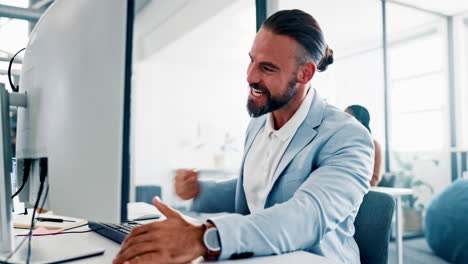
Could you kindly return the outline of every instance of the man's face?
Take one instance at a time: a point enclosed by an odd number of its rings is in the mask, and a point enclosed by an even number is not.
[[[277,110],[288,104],[296,94],[298,85],[297,76],[297,53],[298,45],[295,40],[289,37],[272,33],[270,30],[262,28],[257,34],[249,55],[251,60],[247,72],[247,80],[250,90],[247,106],[249,113],[252,117],[257,117],[269,112]]]

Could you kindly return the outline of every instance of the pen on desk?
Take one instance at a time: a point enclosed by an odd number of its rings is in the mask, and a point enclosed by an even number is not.
[[[132,219],[132,221],[137,221],[152,220],[159,219],[160,217],[159,215],[155,215],[149,214],[151,215],[146,215]]]
[[[36,220],[42,222],[55,222],[59,223],[66,222],[75,222],[77,221],[63,219],[59,218],[40,217],[37,217]]]

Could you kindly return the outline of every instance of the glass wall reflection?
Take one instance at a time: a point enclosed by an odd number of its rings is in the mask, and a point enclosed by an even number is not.
[[[449,107],[448,102],[449,88],[447,76],[447,43],[446,18],[393,3],[387,3],[389,71],[390,132],[391,166],[392,172],[397,175],[397,187],[411,188],[415,191],[413,196],[404,197],[405,206],[404,210],[406,231],[422,232],[422,216],[429,203],[435,195],[447,187],[451,181],[450,160],[450,142]]]
[[[152,1],[139,12],[136,18],[134,39],[135,37],[134,88],[133,171],[136,185],[161,185],[163,199],[170,204],[179,202],[173,192],[172,184],[175,168],[197,168],[210,172],[216,170],[225,173],[236,173],[240,165],[245,132],[249,119],[246,109],[247,91],[246,72],[249,60],[248,53],[256,33],[255,14],[255,2],[244,0],[233,1],[229,0],[211,1],[209,6],[202,1]]]

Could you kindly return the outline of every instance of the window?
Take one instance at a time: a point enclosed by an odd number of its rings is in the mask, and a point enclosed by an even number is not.
[[[27,45],[29,32],[29,26],[28,21],[12,19],[4,17],[0,17],[0,39],[2,40],[0,43],[0,83],[4,83],[8,90],[9,88],[7,74],[7,72],[9,61],[12,55]],[[0,4],[21,7],[28,7],[28,0],[1,0]],[[12,68],[16,83],[17,83],[21,67],[20,63],[15,63]]]
[[[468,15],[465,15],[462,24],[463,25],[461,35],[462,35],[461,40],[460,50],[459,51],[462,56],[462,62],[459,66],[462,68],[459,72],[461,79],[459,86],[459,90],[457,91],[460,97],[458,102],[460,106],[458,119],[459,129],[459,145],[461,148],[468,149],[468,45]]]
[[[399,183],[400,187],[415,188],[414,184],[422,182],[434,191],[428,196],[432,197],[447,186],[451,180],[449,148],[449,118],[448,97],[449,91],[447,75],[447,47],[446,22],[445,18],[388,2],[387,7],[388,12],[389,68],[390,135],[391,165],[392,171],[400,175]],[[406,175],[412,178],[411,184],[401,175]]]
[[[197,1],[186,1],[179,5],[170,0],[151,2],[137,15],[135,27],[134,100],[134,170],[136,184],[150,183],[162,185],[164,200],[171,202],[174,196],[172,182],[175,168],[184,168],[216,169],[238,172],[242,155],[245,132],[249,119],[246,109],[248,90],[246,79],[246,73],[249,60],[248,53],[256,33],[255,2],[245,0],[231,1],[212,1],[210,5],[202,5]]]
[[[323,1],[295,0],[281,0],[278,5],[278,10],[291,9],[300,9],[310,14],[317,20],[321,27],[328,45],[334,50],[334,63],[324,72],[317,74],[312,81],[312,86],[316,88],[319,94],[326,98],[328,102],[344,110],[347,106],[357,104],[364,106],[369,110],[371,117],[370,127],[374,138],[383,145],[385,140],[384,129],[384,98],[382,34],[381,2],[372,0],[342,1],[341,0]]]

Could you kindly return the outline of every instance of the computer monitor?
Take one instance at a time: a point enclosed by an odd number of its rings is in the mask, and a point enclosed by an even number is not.
[[[108,222],[119,222],[127,218],[127,204],[129,200],[130,165],[130,91],[133,14],[133,1],[123,0],[102,0],[96,1],[82,0],[64,1],[54,1],[38,22],[31,34],[24,56],[19,90],[27,94],[27,108],[18,108],[17,142],[16,151],[18,164],[25,159],[33,159],[29,180],[29,185],[20,196],[20,200],[25,200],[32,204],[36,199],[39,183],[39,158],[47,158],[48,164],[47,180],[49,185],[47,207],[56,214]],[[22,180],[22,168],[18,167],[18,183]]]
[[[18,94],[10,94],[0,87],[0,141],[0,174],[6,181],[0,180],[0,228],[2,234],[0,244],[0,254],[12,252],[11,215],[8,199],[10,201],[9,176],[11,155],[7,148],[10,143],[5,131],[9,103],[18,105],[18,116],[16,150],[18,183],[22,181],[22,167],[26,161],[32,161],[28,183],[20,196],[22,200],[34,205],[37,200],[41,170],[47,167],[47,180],[48,192],[46,207],[58,215],[74,216],[91,220],[117,223],[127,219],[127,204],[129,200],[130,178],[130,90],[131,77],[133,13],[134,5],[133,0],[101,0],[97,1],[83,0],[56,0],[46,11],[37,23],[31,34],[24,56]]]

